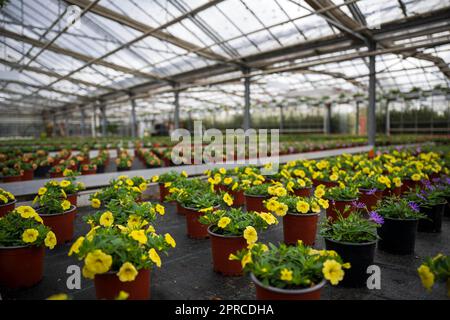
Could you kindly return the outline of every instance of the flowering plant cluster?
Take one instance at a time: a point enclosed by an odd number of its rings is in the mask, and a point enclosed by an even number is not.
[[[218,234],[236,236],[243,236],[246,240],[248,244],[254,244],[257,240],[257,233],[258,231],[267,229],[270,225],[278,224],[278,221],[272,214],[263,212],[260,213],[256,212],[245,212],[240,208],[232,208],[229,210],[219,210],[212,212],[205,213],[205,215],[201,216],[199,220],[202,224],[211,225],[211,231]]]
[[[385,198],[377,204],[376,210],[381,216],[385,218],[402,219],[416,219],[425,218],[425,215],[420,212],[420,206],[416,203],[405,198],[396,196],[394,196]]]
[[[38,203],[40,213],[47,214],[58,214],[66,212],[71,210],[72,206],[69,200],[67,200],[67,195],[62,186],[56,181],[51,181],[47,184],[47,187],[42,187],[38,190],[38,194],[33,201],[33,204]],[[61,182],[68,181],[66,179]]]
[[[186,179],[188,176],[187,174],[184,170],[180,173],[176,172],[178,171],[171,171],[167,172],[159,176],[153,176],[151,180],[152,182],[166,184],[166,187],[170,187],[173,182]],[[169,184],[166,183],[171,183]]]
[[[29,245],[38,247],[44,245],[52,250],[57,243],[56,235],[51,231],[49,227],[45,226],[42,219],[31,206],[20,206],[13,211],[9,213],[0,219],[0,247],[26,246]]]
[[[446,284],[448,297],[450,297],[450,257],[446,256],[442,254],[439,254],[432,258],[428,257],[421,266],[417,270],[423,286],[430,292],[432,288],[437,281],[445,282]]]
[[[326,198],[337,201],[340,200],[353,200],[357,199],[359,195],[359,191],[358,190],[355,186],[350,186],[342,185],[338,187],[333,187],[326,190]]]
[[[6,204],[15,200],[15,198],[13,194],[12,193],[5,190],[1,188],[0,189],[0,205],[5,204]]]
[[[301,214],[320,213],[322,209],[326,209],[329,207],[329,203],[327,199],[318,198],[314,196],[310,197],[301,197],[289,195],[278,197],[274,197],[266,201],[265,204],[266,207],[269,211],[274,213],[279,216],[284,216],[287,212],[295,214]]]
[[[409,200],[414,202],[418,204],[422,208],[430,208],[434,206],[446,203],[445,195],[445,190],[433,185],[428,181],[425,182],[425,190],[418,187],[414,189],[409,191],[406,196]]]
[[[260,281],[266,286],[290,289],[299,289],[312,287],[320,283],[325,279],[329,281],[333,285],[337,285],[343,278],[345,273],[343,269],[350,268],[350,263],[344,263],[338,254],[334,251],[318,250],[305,246],[300,242],[295,246],[288,246],[282,243],[278,247],[270,243],[268,245],[257,243],[247,249],[242,250],[234,254],[230,255],[230,259],[241,261],[244,272],[250,272]]]
[[[85,189],[85,185],[81,182],[76,182],[75,178],[73,177],[69,177],[59,182],[55,181],[55,180],[47,182],[44,186],[47,190],[59,190],[60,193],[68,195],[74,194]],[[44,189],[41,189],[41,193],[42,191]]]
[[[115,161],[117,166],[117,168],[123,169],[127,169],[131,168],[133,161],[133,157],[129,155],[127,151],[123,150],[121,150],[118,155],[118,156]]]

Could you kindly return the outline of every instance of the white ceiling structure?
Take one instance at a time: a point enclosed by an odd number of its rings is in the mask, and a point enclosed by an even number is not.
[[[406,92],[416,87],[429,91],[438,86],[448,89],[450,81],[450,0],[170,0],[140,1],[136,0],[10,0],[0,11],[0,108],[3,112],[63,115],[83,107],[90,114],[93,105],[105,103],[109,115],[129,114],[131,94],[136,100],[138,114],[166,114],[173,111],[174,90],[180,90],[181,112],[222,108],[241,110],[244,102],[243,69],[250,69],[252,105],[264,104],[285,96],[289,97],[327,90],[331,92],[366,93],[369,81],[368,56],[376,54],[377,92],[388,92],[395,89]],[[376,52],[368,52],[366,39],[378,42]],[[70,23],[75,14],[81,16],[74,25]]]

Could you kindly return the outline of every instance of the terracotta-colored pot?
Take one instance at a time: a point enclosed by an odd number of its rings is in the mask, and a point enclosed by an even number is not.
[[[396,187],[389,189],[385,189],[383,192],[383,197],[388,197],[396,195],[396,196],[400,196],[402,193],[402,188],[400,187]]]
[[[97,170],[95,169],[91,169],[89,170],[83,171],[82,170],[81,175],[89,175],[96,174],[97,172]]]
[[[313,179],[312,178],[313,185],[317,187],[319,185],[323,185],[327,188],[331,188],[340,185],[336,182],[331,182]]]
[[[228,192],[228,187],[224,185],[219,184],[215,184],[217,185],[214,185],[214,191],[216,192],[223,191]]]
[[[67,195],[67,199],[72,205],[76,207],[77,205],[77,200],[78,194],[76,193],[74,194],[69,194]]]
[[[187,234],[189,238],[196,239],[204,239],[209,237],[208,230],[208,225],[203,224],[198,221],[199,219],[204,213],[198,211],[198,210],[191,208],[187,208],[182,206],[184,210],[186,219]],[[218,209],[216,207],[214,210]]]
[[[18,176],[4,176],[3,178],[3,182],[6,183],[21,181],[22,181],[22,176],[20,175],[16,175]]]
[[[160,202],[164,202],[165,201],[165,197],[169,195],[169,192],[167,187],[165,187],[164,183],[159,183],[159,190]]]
[[[177,214],[184,216],[186,215],[186,213],[185,209],[182,205],[177,202],[176,203],[176,210]]]
[[[401,182],[403,183],[401,188],[401,192],[404,193],[408,192],[410,189],[415,190],[417,186],[422,188],[423,186],[421,182],[422,181],[414,181],[410,179],[406,179]]]
[[[30,170],[23,170],[22,176],[21,177],[21,181],[26,181],[33,180],[34,176],[34,170],[32,169],[28,169]]]
[[[63,177],[63,172],[50,172],[50,178],[58,178]]]
[[[269,196],[260,196],[246,195],[244,192],[245,199],[245,203],[247,211],[265,212],[269,212],[268,211],[263,202],[264,201],[269,199]]]
[[[140,269],[134,281],[122,282],[117,275],[116,272],[109,272],[102,274],[95,275],[94,281],[97,299],[103,299],[114,300],[119,295],[120,291],[129,293],[128,300],[146,300],[150,299],[150,269]]]
[[[319,217],[319,214],[315,213],[302,214],[290,213],[288,212],[283,218],[283,227],[284,241],[286,244],[295,245],[298,243],[298,240],[302,240],[304,244],[309,246],[313,246],[315,242],[317,229],[317,225]]]
[[[367,189],[359,189],[360,193],[359,200],[360,202],[364,203],[369,210],[373,209],[376,205],[378,201],[382,199],[383,195],[383,191],[381,190],[376,190],[372,195],[371,192]]]
[[[235,191],[229,190],[228,192],[233,198],[233,207],[239,207],[245,205],[245,199],[244,192],[243,190]]]
[[[230,254],[234,254],[238,251],[246,248],[247,244],[246,239],[242,236],[230,236],[222,235],[212,232],[209,226],[208,231],[210,236],[213,264],[214,271],[226,276],[237,276],[242,275],[242,267],[240,261],[234,261],[229,260]]]
[[[74,223],[76,212],[76,207],[72,205],[70,209],[64,213],[54,214],[45,214],[39,213],[45,225],[50,227],[55,234],[58,244],[62,244],[72,240],[74,232]]]
[[[294,193],[296,196],[303,197],[310,197],[312,194],[312,188],[302,188],[298,189],[294,189]]]
[[[0,217],[2,217],[6,215],[8,213],[14,210],[15,209],[15,205],[17,202],[16,198],[15,200],[9,202],[5,204],[1,204],[0,207]]]
[[[0,247],[0,284],[10,288],[19,288],[30,287],[38,283],[43,278],[44,260],[45,250],[43,246],[39,247],[29,246],[17,246],[15,247]]]
[[[352,202],[358,200],[356,199],[352,200],[329,200],[329,206],[326,210],[326,214],[327,218],[331,218],[331,221],[335,221],[338,217],[336,210],[342,214],[343,218],[347,218],[350,214],[351,212],[355,211],[356,208],[352,205]],[[349,208],[344,214],[344,210],[347,205]]]
[[[318,284],[312,287],[303,289],[283,289],[265,285],[261,282],[251,273],[251,278],[255,285],[256,289],[256,299],[259,300],[320,300],[321,291],[326,282],[327,281],[323,280]]]

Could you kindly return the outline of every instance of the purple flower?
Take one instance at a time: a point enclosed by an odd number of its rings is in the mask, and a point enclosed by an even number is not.
[[[420,210],[420,209],[419,205],[412,201],[411,200],[408,204],[411,209],[416,212],[419,212]]]
[[[371,211],[370,213],[369,211],[369,220],[371,220],[376,223],[381,225],[382,224],[384,223],[384,220],[382,216],[380,215],[375,211]]]
[[[372,188],[374,189],[371,189],[367,191],[366,190],[366,195],[374,195],[377,190],[377,188]]]
[[[425,201],[427,200],[423,195],[419,193],[419,194],[416,195],[422,200]]]
[[[365,204],[361,202],[353,201],[352,204],[355,208],[360,209],[362,209],[366,207],[366,205]]]

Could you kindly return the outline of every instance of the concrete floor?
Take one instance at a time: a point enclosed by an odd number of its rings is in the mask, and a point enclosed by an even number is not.
[[[238,277],[224,277],[213,272],[211,264],[210,240],[193,240],[186,237],[185,230],[185,218],[176,214],[174,206],[168,203],[166,215],[160,218],[156,224],[158,233],[170,232],[177,241],[177,247],[169,252],[169,256],[162,256],[162,267],[152,272],[151,291],[152,299],[254,299],[254,287],[248,276]],[[322,293],[322,299],[447,299],[445,287],[441,285],[436,286],[431,293],[427,293],[422,287],[416,270],[425,256],[434,255],[440,252],[450,254],[450,220],[447,216],[443,222],[442,234],[430,234],[418,233],[415,255],[407,256],[400,256],[384,253],[380,251],[376,252],[376,263],[381,269],[381,290],[354,289],[335,287],[327,284]],[[3,299],[44,299],[52,294],[65,292],[69,294],[75,299],[96,299],[92,280],[82,279],[81,290],[70,290],[66,288],[67,266],[75,264],[81,265],[76,258],[66,256],[71,244],[65,244],[47,252],[44,279],[37,285],[31,288],[19,290],[8,290],[4,288],[0,288]],[[277,242],[282,240],[282,228],[281,224],[261,234],[260,238],[264,241]],[[76,223],[76,236],[83,235],[87,232],[88,226],[80,219],[93,210],[88,208],[80,208]],[[318,239],[316,247],[323,248],[323,239]]]

